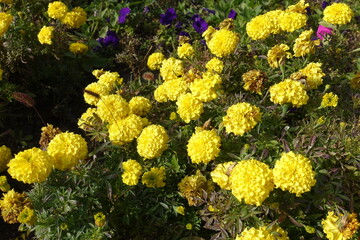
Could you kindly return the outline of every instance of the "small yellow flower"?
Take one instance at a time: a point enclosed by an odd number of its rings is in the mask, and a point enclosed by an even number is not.
[[[39,33],[38,34],[38,39],[41,44],[46,44],[50,45],[52,44],[52,40],[53,32],[55,28],[51,26],[49,27],[43,26]]]
[[[88,46],[80,42],[75,42],[77,43],[71,43],[69,47],[69,51],[75,54],[83,54],[87,52],[89,50]]]
[[[68,229],[68,225],[65,223],[61,223],[60,225],[60,229],[63,230],[63,231]]]
[[[183,215],[185,215],[185,207],[183,206],[177,206],[179,207],[175,207],[175,211],[180,214]]]
[[[94,216],[95,225],[99,227],[103,227],[105,225],[106,221],[106,216],[101,212],[97,213]]]
[[[338,104],[338,99],[339,99],[337,95],[331,92],[330,93],[326,93],[323,97],[321,102],[321,106],[322,108],[329,107],[336,107]]]
[[[169,119],[172,120],[176,120],[178,115],[177,114],[176,112],[171,112]]]
[[[167,184],[165,182],[166,176],[165,169],[163,166],[159,168],[151,168],[151,170],[147,172],[144,173],[142,177],[142,183],[146,185],[147,187],[152,188],[158,188],[163,187]]]
[[[18,221],[21,223],[25,224],[34,225],[36,222],[36,216],[34,210],[26,206],[23,210],[18,216]]]
[[[186,224],[186,229],[188,230],[192,230],[193,227],[191,223],[187,223],[189,224]]]

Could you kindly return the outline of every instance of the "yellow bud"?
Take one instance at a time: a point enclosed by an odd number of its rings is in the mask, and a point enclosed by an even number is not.
[[[191,230],[192,229],[192,225],[193,224],[190,223],[186,224],[186,228],[187,230]]]

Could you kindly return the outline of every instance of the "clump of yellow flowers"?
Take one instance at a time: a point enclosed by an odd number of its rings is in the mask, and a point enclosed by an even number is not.
[[[290,103],[294,106],[297,107],[301,107],[301,106],[306,104],[309,98],[304,88],[303,84],[297,81],[294,81],[290,79],[285,79],[285,80],[270,87],[269,92],[270,90],[270,100],[275,103],[277,104],[281,104]]]
[[[252,240],[256,239],[267,240],[289,240],[289,238],[287,232],[279,226],[275,225],[270,227],[264,226],[257,228],[251,227],[253,228],[247,228],[241,233],[242,234],[237,236],[235,240]]]

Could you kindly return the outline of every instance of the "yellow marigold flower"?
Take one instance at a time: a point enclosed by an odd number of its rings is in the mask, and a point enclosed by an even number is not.
[[[306,79],[305,85],[305,89],[308,90],[312,89],[316,89],[323,83],[323,79],[322,79],[325,75],[321,69],[322,63],[317,63],[311,62],[304,68],[298,71],[303,75],[305,75],[305,81]],[[296,79],[294,79],[296,73],[294,74],[292,74],[290,78],[294,80],[298,80]]]
[[[229,177],[234,166],[235,166],[235,162],[233,162],[229,161],[231,162],[227,162],[220,164],[218,164],[215,168],[210,174],[212,178],[213,182],[217,183],[222,189],[231,190],[231,185]]]
[[[10,185],[8,184],[6,176],[0,176],[0,190],[4,192],[8,192],[10,189]]]
[[[166,175],[165,169],[163,166],[159,168],[151,168],[151,170],[147,172],[144,173],[142,177],[142,183],[146,185],[146,187],[153,188],[163,187],[167,184],[165,183]]]
[[[354,15],[354,13],[348,5],[344,3],[334,3],[329,6],[326,7],[324,11],[324,15],[323,20],[329,23],[334,24],[338,24],[340,25],[349,23]]]
[[[178,99],[176,103],[177,107],[177,112],[182,120],[184,120],[184,122],[188,123],[192,120],[197,120],[203,112],[203,102],[198,99],[190,93],[186,93],[188,94],[181,95]]]
[[[122,145],[126,143],[130,142],[136,138],[140,135],[143,129],[148,123],[147,119],[146,119],[134,114],[129,114],[126,118],[122,119],[118,119],[118,120],[111,123],[108,129],[109,135],[109,139],[116,145]]]
[[[350,80],[350,84],[351,88],[353,88],[355,90],[360,90],[360,72],[359,72]]]
[[[287,45],[285,44],[277,44],[270,49],[267,54],[267,59],[270,66],[270,67],[275,68],[281,67],[279,66],[283,64],[284,64],[285,60],[292,57],[291,53],[290,53],[287,51],[291,48]]]
[[[78,127],[84,130],[85,131],[89,130],[95,123],[94,118],[94,114],[96,113],[97,109],[95,108],[88,108],[85,113],[82,114],[78,121]]]
[[[8,162],[12,159],[12,156],[10,148],[7,147],[4,145],[0,147],[0,172],[6,171]]]
[[[160,102],[175,101],[182,95],[186,93],[189,88],[189,86],[187,82],[182,78],[176,78],[174,79],[165,81],[163,84],[159,85],[155,91],[154,92],[154,97],[156,101]]]
[[[14,158],[9,161],[8,166],[8,171],[12,178],[22,182],[31,184],[32,183],[45,181],[51,172],[53,167],[53,163],[54,161],[52,157],[46,152],[38,148],[34,148],[23,151],[16,154]]]
[[[105,72],[103,69],[96,69],[92,71],[92,75],[96,77],[98,80],[100,76],[104,74],[105,74],[106,70]]]
[[[156,52],[152,54],[148,57],[147,63],[147,67],[148,66],[150,70],[157,70],[161,68],[162,63],[165,58],[163,54],[160,52]]]
[[[86,86],[85,90],[84,91],[84,98],[85,102],[91,105],[96,105],[99,101],[102,96],[105,96],[110,94],[111,90],[111,88],[103,84],[97,82],[93,82]]]
[[[331,92],[329,93],[324,94],[324,95],[321,102],[321,106],[322,108],[329,107],[336,107],[338,104],[338,99],[339,99],[337,95]]]
[[[233,53],[234,53],[235,50],[240,40],[238,33],[225,29],[221,29],[213,33],[212,37],[208,43],[207,41],[207,45],[211,52],[213,54],[218,57],[225,57]]]
[[[258,70],[250,70],[242,75],[242,79],[244,83],[244,84],[243,88],[248,91],[252,92],[256,92],[257,94],[262,95],[262,90],[264,86],[266,79],[267,81],[266,73],[262,71]]]
[[[307,15],[305,14],[300,13],[296,12],[286,12],[282,14],[279,19],[279,23],[281,30],[288,32],[293,32],[305,26],[306,24],[307,19]]]
[[[28,203],[27,197],[25,193],[20,193],[22,194],[15,192],[13,189],[2,195],[4,196],[3,197],[0,201],[0,207],[2,216],[4,221],[11,224],[18,223],[18,216],[23,210]]]
[[[150,100],[144,97],[140,96],[135,96],[137,97],[133,97],[129,102],[130,111],[135,114],[139,116],[144,116],[149,112],[151,108],[151,104]]]
[[[270,29],[270,33],[274,34],[278,34],[281,32],[281,28],[279,24],[279,20],[282,15],[285,12],[281,10],[272,10],[274,11],[269,11],[264,14],[263,15],[267,17],[269,21],[268,23],[269,27],[266,26],[265,29],[271,28]],[[257,33],[252,33],[255,34]]]
[[[17,218],[18,222],[24,224],[34,225],[36,222],[36,216],[34,210],[26,206],[25,207],[20,213]]]
[[[304,56],[307,54],[313,54],[315,51],[315,46],[316,46],[320,44],[320,40],[314,40],[316,41],[311,40],[311,37],[313,33],[313,32],[312,28],[311,30],[303,31],[295,41],[294,48],[293,46],[294,56],[297,57]]]
[[[163,60],[160,70],[160,75],[164,81],[173,80],[171,79],[176,79],[184,74],[184,69],[181,60],[171,57],[168,59]]]
[[[309,98],[306,92],[302,83],[289,79],[285,79],[285,80],[270,87],[269,92],[270,90],[270,99],[273,103],[277,104],[281,104],[290,103],[294,106],[296,107],[300,107],[305,104],[306,104]]]
[[[157,157],[159,157],[162,153],[162,152],[168,148],[168,144],[169,138],[165,128],[159,125],[150,125],[143,129],[143,130],[137,140],[137,150],[138,154],[146,159],[151,159]]]
[[[55,1],[51,3],[49,3],[47,12],[50,18],[56,19],[60,20],[63,19],[68,11],[68,8],[63,2],[59,1]]]
[[[142,173],[142,166],[135,160],[130,159],[122,163],[122,166],[124,170],[124,172],[122,175],[122,180],[124,184],[132,186],[137,185],[139,179]]]
[[[315,177],[315,173],[312,169],[311,163],[309,159],[304,156],[300,154],[296,154],[291,151],[290,152],[282,154],[280,159],[276,161],[273,171],[274,179],[274,183],[277,188],[281,188],[282,190],[291,192],[296,194],[296,196],[300,197],[302,193],[310,191],[312,186],[314,186],[316,182]]]
[[[50,26],[50,27],[43,26],[41,30],[40,31],[37,36],[40,43],[42,44],[46,44],[51,45],[52,43],[52,38],[54,29],[55,28]]]
[[[247,228],[240,234],[242,235],[238,235],[235,240],[253,240],[257,239],[266,240],[289,240],[288,233],[279,226],[275,225],[271,227],[263,226],[259,228],[255,228],[253,227],[249,229]]]
[[[169,119],[172,120],[176,120],[177,119],[177,115],[176,112],[171,112]]]
[[[184,43],[180,45],[177,49],[177,53],[179,57],[180,58],[184,59],[185,58],[192,57],[194,55],[195,51],[192,45],[188,43]]]
[[[255,17],[249,22],[246,25],[246,31],[249,37],[254,40],[260,40],[265,39],[269,36],[272,31],[272,26],[271,21],[269,15],[260,15]]]
[[[174,207],[175,211],[180,214],[184,216],[185,214],[185,207],[183,206],[177,206],[179,207]]]
[[[88,152],[87,143],[84,138],[77,134],[70,132],[64,132],[66,133],[61,133],[55,136],[50,142],[48,146],[47,151],[50,155],[54,157],[54,166],[55,168],[63,171],[71,168],[78,164],[80,160],[84,160],[87,156]]]
[[[226,133],[233,133],[236,135],[243,136],[247,132],[254,128],[261,119],[262,113],[260,112],[260,108],[245,102],[241,102],[233,105],[229,107],[227,111],[227,115],[223,117],[223,123],[226,129]]]
[[[13,17],[12,15],[4,12],[0,12],[0,37],[3,36],[8,29],[11,23],[12,23]]]
[[[191,223],[187,223],[186,226],[187,231],[188,230],[192,230],[193,227]]]
[[[124,79],[120,77],[119,73],[115,72],[105,71],[101,73],[101,74],[98,78],[98,83],[103,84],[108,87],[112,90],[118,85],[122,84],[123,80]]]
[[[305,0],[300,0],[297,4],[288,6],[288,9],[287,7],[286,12],[295,12],[299,13],[306,14],[306,8],[309,7],[309,3],[305,3]]]
[[[71,43],[69,47],[69,51],[75,54],[82,54],[86,53],[89,49],[87,45],[80,42],[75,42],[77,43]]]
[[[272,191],[274,187],[273,180],[273,174],[271,170],[268,165],[259,161],[254,159],[240,161],[235,167],[234,167],[230,174],[230,179],[231,189],[234,196],[240,201],[244,200],[245,203],[260,206],[265,199],[269,196],[270,191]]]
[[[87,18],[87,15],[85,11],[80,7],[76,7],[72,9],[72,11],[66,13],[64,18],[60,20],[63,21],[61,22],[71,28],[79,28],[82,24],[86,22]]]
[[[178,185],[179,190],[182,196],[186,198],[190,206],[195,206],[201,202],[201,201],[197,199],[201,199],[203,197],[204,191],[208,193],[212,192],[214,189],[214,187],[211,181],[207,181],[206,177],[202,175],[200,171],[198,169],[196,173],[197,174],[184,177]]]
[[[101,212],[97,213],[94,216],[95,225],[99,227],[103,227],[105,225],[106,221],[106,216]]]
[[[120,95],[114,94],[110,94],[112,95],[103,96],[99,102],[97,104],[97,113],[99,117],[100,117],[102,121],[111,123],[118,120],[126,117],[130,113],[130,109],[129,105],[124,98],[123,99]]]
[[[209,42],[213,36],[213,35],[217,30],[211,26],[210,26],[202,33],[202,37],[204,37],[206,42]]]
[[[330,240],[347,240],[352,238],[352,237],[356,232],[360,225],[356,217],[358,216],[354,213],[346,215],[348,216],[344,216],[341,214],[340,216],[336,215],[333,211],[329,211],[327,216],[326,219],[322,220],[321,225],[322,223],[324,233],[326,234],[326,238]]]
[[[222,79],[220,75],[214,72],[208,72],[210,71],[203,73],[202,78],[195,79],[192,83],[191,83],[189,88],[190,88],[192,95],[202,102],[208,102],[218,97],[217,90],[221,89],[220,88],[220,84],[222,83]]]
[[[206,63],[206,66],[205,66],[207,70],[211,72],[212,71],[219,73],[221,73],[222,72],[224,67],[224,63],[219,59],[215,57],[214,56],[211,60]]]
[[[65,223],[61,223],[60,225],[60,229],[63,230],[63,231],[68,229],[68,225]]]
[[[221,143],[221,139],[216,133],[215,129],[209,130],[204,130],[203,128],[197,127],[194,134],[190,138],[187,145],[187,149],[188,155],[193,163],[207,163],[215,159],[219,155]]]

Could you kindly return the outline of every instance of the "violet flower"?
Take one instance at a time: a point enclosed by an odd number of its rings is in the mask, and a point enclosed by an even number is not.
[[[106,38],[99,38],[98,41],[102,46],[106,47],[110,45],[114,46],[115,48],[118,44],[119,42],[119,39],[117,35],[116,36],[116,32],[112,31],[108,31],[105,37]]]
[[[207,22],[202,18],[199,15],[195,14],[192,18],[193,22],[192,25],[194,27],[195,31],[199,33],[200,34],[201,34],[205,31],[207,30],[208,26]]]
[[[168,8],[165,13],[166,14],[160,14],[160,23],[163,25],[167,25],[171,24],[173,20],[177,18],[176,12],[174,8]]]
[[[208,13],[215,14],[215,10],[212,10],[207,8],[203,8],[203,10],[207,11]]]
[[[180,36],[186,36],[190,38],[190,34],[188,32],[183,31],[179,32],[178,36],[179,35]]]
[[[228,15],[228,18],[230,18],[234,20],[235,20],[237,16],[237,12],[235,10],[231,9]]]
[[[326,1],[323,1],[321,7],[322,5],[323,10],[324,9],[330,4]]]
[[[131,10],[130,8],[126,7],[124,8],[122,8],[119,12],[118,23],[122,24],[125,23],[127,16],[130,14]]]
[[[333,30],[332,28],[324,27],[326,26],[319,25],[318,29],[317,30],[316,35],[318,39],[323,40],[326,35],[331,35]]]

